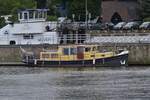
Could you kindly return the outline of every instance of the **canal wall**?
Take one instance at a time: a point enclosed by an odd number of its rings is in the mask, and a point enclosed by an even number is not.
[[[116,51],[118,49],[125,49],[129,50],[130,54],[129,52],[129,64],[149,65],[150,63],[150,44],[146,44],[142,43],[140,44],[97,44],[99,45],[99,49],[102,50],[107,50]],[[0,46],[0,63],[8,63],[21,62],[22,58],[22,52],[20,48],[22,48],[27,51],[33,51],[35,54],[37,59],[38,57],[39,59],[39,52],[45,50],[43,49],[48,49],[56,47],[58,45],[25,45],[27,46],[19,45],[21,46],[15,45],[17,46],[13,45],[15,46]]]

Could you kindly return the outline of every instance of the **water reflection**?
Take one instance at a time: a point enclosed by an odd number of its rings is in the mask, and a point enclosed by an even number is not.
[[[146,67],[139,68],[135,67],[129,68],[94,68],[41,68],[33,67],[35,68],[23,67],[0,67],[0,96],[1,100],[149,100],[150,98],[150,68]]]

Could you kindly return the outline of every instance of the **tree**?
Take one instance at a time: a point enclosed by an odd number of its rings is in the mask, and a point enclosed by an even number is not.
[[[36,6],[36,2],[33,0],[0,0],[0,16],[5,15],[10,15],[10,14],[14,16],[10,19],[13,21],[16,21],[17,19],[17,10],[21,9],[30,8],[35,8]],[[1,28],[4,24],[4,19],[0,18],[0,26]]]
[[[56,10],[57,7],[55,6],[65,5],[66,8],[64,9],[67,9],[67,16],[70,18],[72,18],[73,13],[75,15],[75,19],[78,20],[80,19],[84,21],[85,19],[85,0],[48,0],[51,1],[48,7],[50,8],[50,12],[54,14],[53,12],[55,12],[55,15],[57,11]],[[87,0],[88,4],[87,3],[88,8],[88,12],[90,13],[92,18],[95,18],[96,16],[100,16],[101,10],[101,0]]]
[[[67,13],[67,16],[71,18],[72,18],[72,14],[75,14],[75,19],[78,20],[79,18],[84,21],[85,19],[85,0],[47,0],[47,4],[46,4],[50,10],[48,13],[51,17],[49,18],[52,19],[56,19],[56,16],[59,16],[59,12],[58,14],[57,10],[60,5],[65,5],[66,8],[65,9]],[[5,15],[11,15],[9,14],[13,15],[12,21],[16,21],[17,19],[17,10],[20,9],[32,8],[36,8],[37,4],[37,2],[35,1],[39,1],[43,2],[41,1],[43,0],[0,0],[0,16]],[[88,2],[88,12],[91,13],[91,17],[93,18],[100,15],[101,1],[102,0],[87,0]],[[0,27],[4,26],[4,19],[0,18]],[[42,6],[42,8],[45,4],[42,5],[38,4],[38,6]]]
[[[139,14],[142,19],[150,19],[150,0],[139,0],[140,5]]]
[[[85,15],[86,17],[85,13],[86,9],[85,11],[85,0],[71,0],[69,4],[69,9],[68,7],[69,11],[68,10],[69,14],[69,17],[72,17],[72,14],[75,14],[75,19],[78,19],[85,20]],[[100,11],[101,7],[101,0],[87,0],[87,5],[88,15],[90,13],[92,18],[95,18],[96,16],[100,16],[100,13],[101,9]]]

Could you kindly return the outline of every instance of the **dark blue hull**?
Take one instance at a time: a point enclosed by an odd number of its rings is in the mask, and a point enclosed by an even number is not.
[[[124,55],[115,56],[113,57],[103,58],[92,60],[84,60],[68,61],[48,61],[42,60],[44,61],[40,60],[36,60],[36,64],[35,61],[35,60],[28,62],[29,65],[39,66],[54,67],[90,67],[94,66],[92,67],[108,66],[112,67],[113,66],[128,66],[128,54],[124,54]]]

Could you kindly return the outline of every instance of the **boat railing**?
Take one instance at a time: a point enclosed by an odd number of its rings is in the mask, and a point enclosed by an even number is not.
[[[52,35],[36,36],[36,35],[33,37],[28,38],[30,39],[23,39],[23,35],[22,37],[20,36],[11,36],[13,35],[8,36],[0,35],[0,45],[8,45],[15,42],[15,44],[19,45],[23,45],[38,44],[68,44],[66,43],[72,44],[70,43],[75,44],[82,43],[91,44],[98,43],[96,44],[103,43],[150,43],[150,36],[102,36],[98,35],[82,34],[61,34],[59,35]]]
[[[38,36],[35,35],[34,37],[27,37],[27,39],[24,39],[22,35],[22,37],[18,36],[8,36],[0,35],[0,45],[4,45],[7,44],[9,45],[11,41],[14,42],[16,43],[14,44],[20,45],[25,44],[23,45],[28,44],[26,45],[35,44],[60,44],[60,42],[64,44],[67,43],[82,43],[91,37],[87,34],[63,34],[61,35],[56,35],[58,36],[54,35],[50,35]]]

